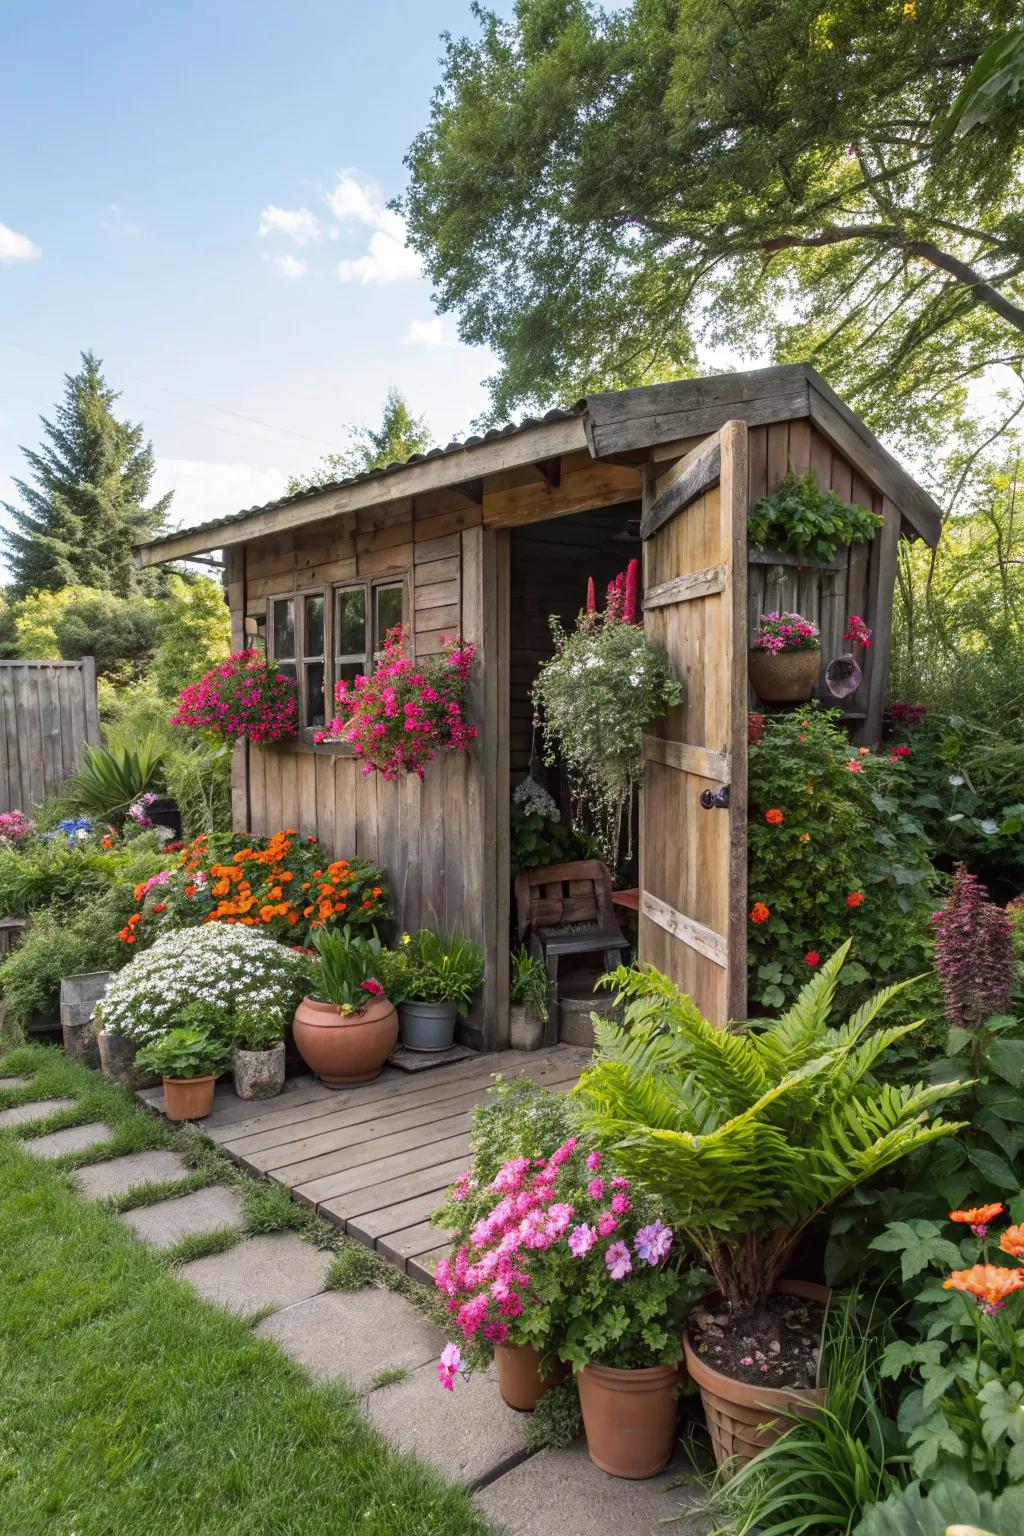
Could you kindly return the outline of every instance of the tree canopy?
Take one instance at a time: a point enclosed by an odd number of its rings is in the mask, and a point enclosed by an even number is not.
[[[387,392],[380,426],[375,430],[366,426],[352,430],[352,443],[342,452],[325,455],[307,475],[292,477],[287,486],[288,494],[318,488],[405,460],[417,453],[425,452],[432,442],[430,429],[425,418],[413,416],[403,395],[393,386]]]
[[[492,385],[495,418],[520,407],[694,372],[716,346],[778,361],[809,359],[881,430],[913,431],[935,445],[966,401],[968,384],[997,360],[1018,371],[1024,362],[1024,227],[1020,182],[1024,93],[1004,94],[982,133],[942,131],[973,64],[1022,14],[1021,0],[917,0],[868,6],[861,0],[741,0],[638,0],[612,11],[582,0],[519,0],[509,21],[477,5],[478,36],[449,39],[429,122],[409,151],[410,185],[402,206],[443,310],[457,310],[464,340],[493,346],[502,362]]]
[[[42,417],[43,441],[38,450],[22,449],[31,473],[31,481],[14,480],[23,505],[3,504],[13,526],[0,530],[0,536],[12,574],[10,590],[15,597],[77,584],[111,591],[124,598],[140,587],[132,556],[132,545],[153,537],[163,527],[172,492],[146,507],[154,469],[153,446],[145,440],[142,426],[118,419],[112,409],[119,396],[105,383],[99,358],[86,351],[78,374],[65,376],[65,392],[52,421]]]

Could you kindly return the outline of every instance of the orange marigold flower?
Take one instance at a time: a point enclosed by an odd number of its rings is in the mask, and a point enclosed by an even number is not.
[[[863,903],[865,898],[863,892],[859,890],[855,890],[847,895],[845,899],[846,906],[851,909],[858,909]]]
[[[770,910],[762,901],[756,901],[752,909],[750,915],[750,920],[754,923],[759,925],[764,923],[770,918]]]
[[[800,842],[805,844],[811,841],[811,833],[805,832],[800,834],[799,839]]]
[[[783,812],[779,809],[773,808],[765,811],[765,820],[769,825],[776,826],[783,824],[785,818]],[[373,894],[380,894],[377,891]]]
[[[953,1211],[949,1212],[949,1219],[954,1222],[973,1226],[980,1225],[987,1225],[1003,1212],[1004,1206],[1002,1202],[993,1202],[980,1207]]]
[[[276,914],[273,906],[265,905],[260,908],[260,917],[265,922],[271,921]]]
[[[269,894],[272,900],[276,901],[280,901],[283,893],[281,888],[279,885],[274,887],[270,890]]]
[[[307,905],[303,910],[303,916],[308,919],[312,916],[314,909],[312,905]]]
[[[1009,1296],[1024,1287],[1024,1269],[1010,1269],[987,1264],[978,1264],[969,1269],[953,1272],[943,1283],[943,1289],[957,1290],[974,1296],[987,1310],[994,1311],[1001,1307]]]
[[[371,895],[375,898],[380,898],[383,894],[383,889],[380,887],[374,887],[371,892]]]
[[[288,916],[288,923],[293,926],[297,924],[299,920],[297,912],[292,911]]]
[[[859,755],[863,757],[870,755],[870,748],[866,746],[859,746],[858,751]]]
[[[1024,1259],[1024,1225],[1018,1224],[1009,1226],[1000,1236],[1000,1249],[1011,1256]]]

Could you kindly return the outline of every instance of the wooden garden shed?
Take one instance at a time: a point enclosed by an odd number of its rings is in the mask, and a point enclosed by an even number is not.
[[[234,825],[257,835],[292,826],[338,855],[365,855],[389,874],[402,927],[438,921],[475,937],[485,951],[486,983],[465,1038],[490,1050],[508,1041],[509,789],[527,766],[532,679],[551,647],[546,618],[554,611],[569,625],[582,605],[587,575],[605,580],[642,549],[644,622],[685,684],[685,699],[647,737],[640,814],[639,956],[670,974],[716,1022],[743,1016],[746,961],[746,778],[749,628],[766,608],[795,608],[821,625],[823,666],[842,650],[846,615],[860,612],[875,632],[860,687],[845,711],[854,740],[871,743],[880,735],[899,538],[938,540],[940,509],[810,366],[792,365],[589,396],[572,408],[479,435],[369,474],[164,536],[136,551],[142,567],[223,550],[234,649],[258,643],[298,680],[303,728],[295,742],[271,747],[236,746],[233,767]],[[311,739],[330,708],[334,681],[371,666],[385,630],[401,619],[419,656],[430,654],[456,631],[479,648],[470,710],[481,732],[469,754],[432,763],[423,784],[364,777],[349,748]],[[828,568],[809,568],[747,548],[747,509],[779,486],[789,466],[882,515],[880,533]]]

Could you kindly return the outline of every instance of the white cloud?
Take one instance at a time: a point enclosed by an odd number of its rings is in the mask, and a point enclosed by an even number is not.
[[[411,321],[404,339],[406,345],[434,347],[454,346],[455,344],[445,333],[441,317],[436,316],[428,320],[415,319]]]
[[[0,262],[20,262],[38,259],[41,255],[41,250],[33,241],[23,234],[17,232],[0,222]]]
[[[386,206],[379,190],[372,182],[362,180],[352,171],[341,173],[336,188],[324,198],[334,216],[341,224],[352,219],[372,230],[366,253],[360,257],[342,260],[337,266],[337,275],[343,281],[357,281],[363,284],[387,284],[422,275],[419,258],[406,244],[406,225],[402,217]]]
[[[290,254],[286,254],[278,256],[270,256],[266,258],[282,277],[291,280],[298,279],[305,275],[308,270],[308,263],[305,259],[296,257]]]
[[[189,527],[253,506],[261,505],[284,494],[287,476],[282,469],[255,466],[241,462],[220,462],[158,457],[156,462],[153,489],[155,497],[172,490],[176,493],[170,509],[170,522]]]
[[[319,222],[314,214],[305,207],[294,209],[284,209],[271,204],[263,209],[260,216],[259,233],[260,239],[272,234],[282,234],[301,246],[308,244],[319,237]]]

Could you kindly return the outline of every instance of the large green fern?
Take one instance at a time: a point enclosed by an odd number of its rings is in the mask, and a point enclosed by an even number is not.
[[[802,1229],[824,1208],[911,1151],[960,1127],[931,1116],[935,1105],[963,1087],[956,1083],[895,1087],[875,1080],[871,1070],[883,1051],[918,1024],[873,1029],[877,1016],[908,983],[885,988],[836,1029],[828,1019],[848,943],[825,963],[782,1018],[728,1030],[718,1030],[658,971],[616,972],[609,980],[626,1004],[625,1026],[596,1022],[598,1056],[573,1093],[587,1130],[614,1155],[618,1167],[656,1194],[675,1225],[684,1229],[711,1269],[733,1311],[759,1309]]]

